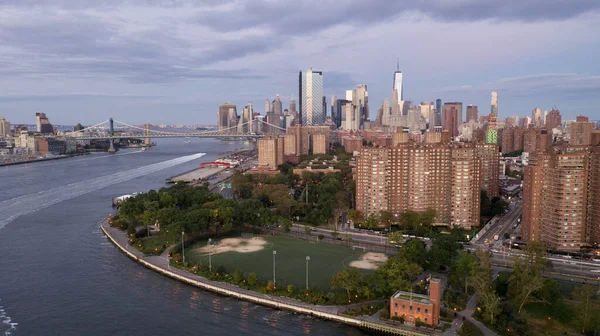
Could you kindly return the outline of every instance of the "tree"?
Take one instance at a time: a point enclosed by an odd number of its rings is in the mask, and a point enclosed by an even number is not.
[[[383,211],[380,211],[379,217],[380,223],[384,225],[390,232],[391,230],[391,228],[394,218],[393,214],[391,212],[382,210]]]
[[[459,283],[464,284],[464,293],[468,295],[468,285],[472,278],[475,277],[480,269],[479,262],[476,256],[472,254],[467,252],[462,252],[459,256],[452,268],[451,273],[451,279],[455,284]]]
[[[378,226],[378,222],[376,217],[372,214],[371,214],[365,219],[364,223],[365,227],[369,229],[373,229],[377,227]]]
[[[234,274],[233,279],[236,284],[241,284],[244,279],[243,272],[242,274],[241,270],[237,269]]]
[[[289,295],[293,295],[294,294],[296,290],[295,286],[290,284],[286,288]]]
[[[333,276],[331,280],[331,286],[334,288],[344,288],[347,293],[348,299],[350,302],[350,293],[358,289],[362,278],[362,274],[358,271],[353,269],[344,269]]]
[[[248,276],[248,277],[247,281],[249,286],[256,286],[258,283],[258,278],[256,273],[255,272],[251,272]]]
[[[422,273],[423,271],[422,267],[417,264],[409,262],[401,253],[396,256],[389,258],[387,262],[378,268],[376,272],[384,274],[386,277],[387,284],[392,291],[405,290],[410,290],[412,287],[412,281],[414,277]]]
[[[483,251],[477,251],[477,255],[480,262],[481,267],[474,278],[473,276],[472,283],[474,288],[483,306],[483,313],[484,319],[493,325],[496,323],[496,317],[501,313],[500,300],[499,296],[495,293],[495,286],[492,281],[492,276],[490,256],[489,252]]]
[[[266,286],[266,290],[269,292],[271,292],[275,290],[276,288],[275,289],[275,284],[273,280],[269,280]]]
[[[542,277],[542,273],[550,263],[546,257],[546,246],[540,242],[529,242],[525,250],[525,254],[516,258],[513,264],[513,273],[509,280],[509,293],[514,299],[515,307],[517,310],[517,314],[520,314],[524,305],[534,299],[533,294],[543,288],[544,284],[544,280]]]
[[[350,210],[348,214],[348,218],[354,222],[352,223],[362,223],[363,219],[364,221],[364,217],[363,215],[360,211],[356,210]]]
[[[393,244],[399,244],[404,239],[403,234],[401,231],[397,231],[395,232],[394,232],[388,236],[388,241]]]
[[[583,334],[592,330],[594,321],[594,316],[591,314],[594,312],[593,305],[593,300],[595,293],[595,289],[591,286],[586,284],[575,289],[573,295],[577,303],[575,308],[577,313],[576,320],[577,320],[577,324]]]
[[[420,239],[414,238],[410,239],[399,249],[398,254],[401,254],[408,262],[417,264],[423,267],[425,266],[426,254],[427,253],[425,245]]]

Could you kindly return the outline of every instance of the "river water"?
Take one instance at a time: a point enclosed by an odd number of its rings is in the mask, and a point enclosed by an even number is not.
[[[198,167],[200,162],[215,160],[222,153],[250,145],[243,142],[228,142],[211,139],[191,139],[187,144],[181,139],[161,139],[156,147],[144,152],[137,149],[123,150],[116,154],[95,153],[89,156],[6,167],[0,167],[0,335],[167,335],[188,333],[198,335],[365,335],[362,331],[343,325],[267,308],[206,292],[155,273],[130,260],[105,238],[99,228],[99,221],[111,211],[111,197],[163,187],[166,178]]]

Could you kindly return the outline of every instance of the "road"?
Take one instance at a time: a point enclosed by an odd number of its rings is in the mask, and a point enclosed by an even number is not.
[[[493,224],[491,224],[487,230],[479,236],[476,244],[480,246],[488,246],[492,245],[495,248],[500,248],[502,245],[502,241],[505,233],[511,233],[514,231],[513,227],[519,224],[519,219],[522,212],[522,204],[518,202],[510,203],[511,207],[508,213],[503,216]],[[497,235],[500,238],[495,242],[494,237]]]
[[[388,242],[387,236],[379,234],[370,234],[362,232],[358,232],[349,230],[345,230],[343,231],[338,231],[339,237],[343,239],[344,235],[349,234],[352,236],[352,241],[358,243],[365,243],[375,245],[379,245],[384,246],[389,245]],[[310,227],[311,229],[310,234],[313,236],[318,237],[318,235],[322,234],[327,237],[331,237],[332,230]],[[305,233],[305,226],[300,224],[293,224],[291,230],[295,232]]]

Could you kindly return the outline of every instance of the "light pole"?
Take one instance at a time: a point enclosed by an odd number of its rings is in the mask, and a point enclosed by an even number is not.
[[[308,290],[309,286],[309,266],[310,256],[306,256],[306,290]]]
[[[182,250],[183,264],[185,264],[185,256],[184,239],[184,231],[182,231]]]
[[[211,261],[212,253],[212,245],[211,243],[212,239],[210,238],[208,239],[209,251],[209,272],[212,273],[212,259]]]
[[[274,249],[273,254],[273,281],[275,287],[276,285],[276,255],[277,253]]]

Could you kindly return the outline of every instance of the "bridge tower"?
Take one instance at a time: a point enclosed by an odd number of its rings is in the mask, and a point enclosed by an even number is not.
[[[148,123],[144,125],[144,134],[146,137],[144,140],[144,146],[149,147],[153,146],[152,145],[151,138],[147,137],[150,135],[150,123],[149,125]]]
[[[117,151],[115,147],[114,146],[114,123],[113,118],[110,118],[109,123],[109,147],[108,152],[110,153],[114,153]]]

